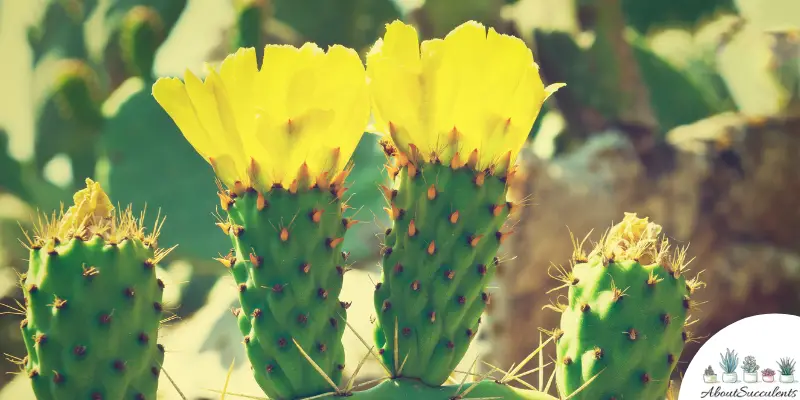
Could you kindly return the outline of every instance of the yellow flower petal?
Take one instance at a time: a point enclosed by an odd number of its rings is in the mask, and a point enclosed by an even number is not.
[[[331,178],[344,167],[365,129],[369,115],[369,104],[364,68],[355,51],[334,45],[327,53],[314,44],[307,43],[301,47],[270,45],[265,48],[262,69],[258,71],[254,49],[241,49],[224,60],[218,71],[210,70],[204,82],[187,72],[182,83],[176,79],[162,79],[154,85],[154,95],[192,144],[213,166],[218,176],[228,187],[239,181],[267,191],[274,184],[291,185],[304,163],[312,179],[326,172]]]
[[[534,63],[527,67],[524,75],[508,106],[506,114],[508,117],[508,130],[503,139],[504,144],[501,152],[511,151],[514,156],[521,150],[540,111],[545,99],[544,87],[538,72],[538,68]]]
[[[393,48],[384,53],[382,52],[383,42],[379,40],[367,56],[367,75],[370,81],[370,90],[372,97],[373,107],[372,111],[376,121],[376,127],[385,133],[392,135],[396,142],[406,148],[413,139],[406,132],[419,132],[421,119],[420,103],[422,102],[421,84],[418,80],[419,71],[414,69],[416,65],[413,60],[393,58],[393,54],[409,54],[397,49],[402,47],[395,43]],[[420,141],[414,136],[414,142],[420,145]]]
[[[70,207],[61,218],[57,236],[65,237],[71,229],[76,229],[81,226],[90,226],[100,224],[113,217],[115,208],[99,183],[86,178],[85,182],[87,187],[77,192],[73,196],[74,205]]]
[[[353,104],[351,113],[336,113],[336,118],[334,122],[334,129],[339,132],[365,131],[370,116],[369,97],[366,81],[364,77],[364,67],[358,55],[354,50],[341,46],[335,45],[329,49],[326,58],[325,68],[329,73],[341,78],[322,88],[320,98],[324,104],[324,108],[334,109],[340,104]],[[327,148],[340,148],[336,168],[340,169],[344,167],[352,155],[361,137],[360,135],[353,135],[349,136],[336,133],[323,138]]]
[[[411,26],[395,21],[387,26],[387,33],[376,44],[367,56],[367,73],[377,131],[390,136],[401,151],[408,153],[413,144],[426,155],[435,154],[446,163],[457,150],[464,157],[477,149],[480,155],[479,168],[491,167],[510,154],[515,158],[525,140],[544,101],[551,92],[545,91],[531,52],[520,39],[498,33],[472,20],[452,30],[444,39],[436,39],[422,42],[418,53],[416,46],[416,33]]]
[[[189,142],[201,156],[207,159],[217,154],[217,150],[214,146],[208,134],[200,123],[192,103],[187,93],[183,82],[176,78],[159,78],[153,86],[152,92],[155,99],[173,120]]]

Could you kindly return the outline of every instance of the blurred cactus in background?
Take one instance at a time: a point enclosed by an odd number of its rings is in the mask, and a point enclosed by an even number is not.
[[[516,201],[535,204],[521,209],[514,234],[499,250],[504,262],[489,287],[493,300],[459,371],[467,369],[472,357],[488,345],[494,350],[482,358],[496,366],[517,362],[539,344],[535,329],[557,326],[558,318],[540,309],[551,284],[546,278],[547,265],[570,253],[565,225],[578,232],[604,226],[628,210],[660,222],[679,244],[687,241],[716,284],[697,300],[718,299],[694,330],[699,335],[711,335],[731,322],[757,312],[800,313],[800,300],[792,290],[800,281],[800,239],[790,227],[800,223],[800,202],[784,193],[800,190],[793,154],[800,152],[800,56],[799,24],[762,22],[764,15],[800,16],[800,7],[790,10],[792,0],[752,12],[759,0],[299,0],[38,0],[1,3],[2,37],[9,35],[14,8],[30,8],[36,15],[20,36],[30,51],[31,80],[25,88],[33,102],[22,106],[14,93],[4,91],[3,101],[30,112],[35,121],[30,136],[7,123],[17,112],[6,110],[0,128],[0,304],[24,300],[14,272],[25,269],[27,252],[18,242],[19,225],[30,231],[37,210],[57,210],[89,177],[101,183],[112,199],[136,205],[135,213],[150,205],[144,225],[153,226],[158,208],[171,219],[159,236],[166,243],[180,243],[163,267],[178,283],[168,286],[163,303],[179,309],[183,322],[161,328],[166,340],[181,346],[165,358],[170,374],[169,363],[198,365],[175,379],[189,399],[204,398],[232,363],[235,370],[231,391],[257,393],[230,306],[238,302],[223,269],[210,259],[226,253],[231,244],[213,225],[217,190],[213,172],[152,97],[151,88],[157,77],[190,68],[202,79],[199,57],[213,65],[240,47],[254,47],[260,67],[264,45],[315,42],[324,49],[335,43],[354,48],[363,58],[392,19],[414,24],[422,39],[441,37],[467,20],[475,20],[502,33],[522,38],[531,49],[545,82],[568,82],[546,103],[529,134],[510,193]],[[392,186],[382,165],[386,160],[376,135],[367,134],[358,143],[346,183],[348,198],[343,217],[365,221],[347,230],[344,244],[354,265],[342,288],[343,301],[355,300],[347,318],[361,333],[374,329],[371,293],[361,284],[379,281],[380,245],[391,223],[379,185]],[[17,319],[0,317],[0,353],[25,354]],[[347,330],[343,338],[347,355],[344,382],[368,350]],[[381,366],[368,359],[357,381],[361,383],[380,376]],[[15,156],[14,142],[31,142],[32,156]],[[187,60],[172,48],[190,48],[202,56]],[[18,48],[2,51],[13,62]],[[53,169],[68,177],[54,180]],[[743,300],[757,297],[758,308]],[[0,385],[12,376],[1,374]],[[741,306],[726,308],[726,300]],[[554,348],[543,352],[555,358]]]

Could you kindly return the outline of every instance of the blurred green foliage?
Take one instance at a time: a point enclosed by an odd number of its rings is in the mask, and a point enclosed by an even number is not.
[[[325,0],[273,0],[274,16],[277,20],[282,21],[290,26],[305,39],[316,43],[323,48],[335,44],[341,44],[362,51],[373,43],[383,32],[384,24],[401,17],[399,10],[392,0],[339,0],[335,1]]]
[[[625,15],[627,24],[641,33],[648,33],[654,30],[666,27],[673,27],[694,28],[720,14],[727,13],[736,13],[737,9],[733,0],[681,0],[659,1],[633,0],[622,0],[622,8]]]
[[[61,190],[41,178],[46,165],[61,154],[71,161],[74,182],[81,183],[86,176],[99,176],[116,201],[149,207],[152,219],[158,209],[170,218],[161,240],[180,244],[176,256],[204,260],[226,250],[226,238],[213,227],[216,201],[213,173],[208,165],[198,156],[150,94],[155,55],[183,14],[188,0],[46,0],[44,12],[28,32],[37,83],[35,87],[36,127],[34,161],[27,166],[8,158],[3,147],[0,165],[4,166],[2,189],[16,194],[38,208],[70,198],[71,187]],[[405,10],[392,0],[228,0],[235,11],[235,22],[223,46],[228,52],[245,45],[260,48],[277,39],[269,34],[271,25],[286,26],[303,41],[313,41],[322,46],[341,44],[363,52],[382,34],[384,24],[399,18],[420,22],[422,35],[441,36],[464,20],[473,19],[489,24],[501,32],[514,34],[513,23],[502,17],[502,7],[519,5],[517,0],[425,0],[417,10]],[[629,43],[661,132],[731,108],[725,85],[708,58],[695,60],[681,69],[651,50],[643,33],[668,26],[693,26],[717,13],[735,11],[731,0],[653,2],[642,0],[576,0],[581,7],[618,5],[628,25],[642,33]],[[569,83],[558,94],[558,105],[549,104],[532,130],[531,139],[540,128],[542,117],[552,111],[565,115],[572,124],[585,109],[594,109],[611,122],[625,106],[614,93],[619,76],[614,54],[598,44],[587,48],[578,45],[572,34],[561,31],[546,32],[536,29],[533,34],[535,51],[547,80]],[[377,185],[385,179],[381,169],[384,157],[373,135],[365,135],[354,156],[356,167],[348,180],[351,186],[350,213],[365,222],[350,232],[346,244],[356,260],[375,255],[375,236],[387,222]],[[603,39],[619,27],[597,26],[597,36]],[[592,132],[587,128],[578,137],[584,137]],[[42,193],[56,198],[41,200]]]

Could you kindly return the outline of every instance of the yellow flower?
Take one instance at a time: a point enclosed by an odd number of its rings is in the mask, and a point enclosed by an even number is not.
[[[333,45],[326,53],[313,43],[307,43],[299,49],[291,46],[268,45],[265,49],[262,69],[258,70],[255,49],[244,47],[225,59],[218,71],[210,68],[204,82],[187,70],[183,82],[176,78],[161,78],[153,86],[153,96],[170,116],[197,152],[209,162],[222,182],[231,187],[237,182],[266,191],[276,183],[286,187],[297,181],[314,184],[318,180],[329,181],[343,171],[363,133],[369,119],[369,104],[364,67],[355,50]]]
[[[639,218],[636,213],[630,213],[626,212],[622,221],[611,228],[608,234],[608,238],[629,243],[636,243],[643,240],[652,241],[656,239],[661,232],[662,226],[649,221],[649,218]]]
[[[115,208],[99,183],[87,178],[85,181],[87,187],[75,193],[73,196],[74,205],[69,208],[60,220],[57,236],[65,237],[70,230],[74,230],[81,226],[101,225],[113,217]]]
[[[413,155],[412,147],[419,150],[422,156],[433,158],[434,153],[442,162],[449,162],[458,151],[461,160],[478,156],[478,168],[508,163],[516,157],[528,135],[545,99],[564,84],[556,84],[544,87],[530,51],[521,39],[501,34],[490,28],[487,33],[483,25],[470,21],[456,28],[443,39],[423,41],[420,46],[415,28],[398,21],[388,24],[385,36],[376,43],[367,56],[367,72],[377,130],[391,137],[400,152]]]

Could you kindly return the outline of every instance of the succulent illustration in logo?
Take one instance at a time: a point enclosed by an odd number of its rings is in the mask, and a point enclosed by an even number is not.
[[[795,364],[796,364],[795,360],[787,357],[788,358],[781,358],[778,363],[780,374],[779,380],[783,383],[790,383],[794,381]]]
[[[738,354],[734,351],[730,349],[726,349],[726,354],[720,354],[721,360],[719,364],[722,369],[723,373],[722,380],[727,383],[733,383],[737,382],[738,378],[737,374],[735,372],[739,364],[739,359]]]
[[[758,381],[758,373],[759,367],[754,356],[750,355],[746,356],[742,364],[742,368],[744,372],[744,381],[748,383],[754,383]]]
[[[716,383],[717,381],[717,376],[715,372],[712,367],[712,366],[709,365],[705,370],[703,375],[703,379],[705,383]]]
[[[762,377],[762,381],[765,382],[774,382],[774,378],[777,372],[769,368],[768,368],[761,370]]]

